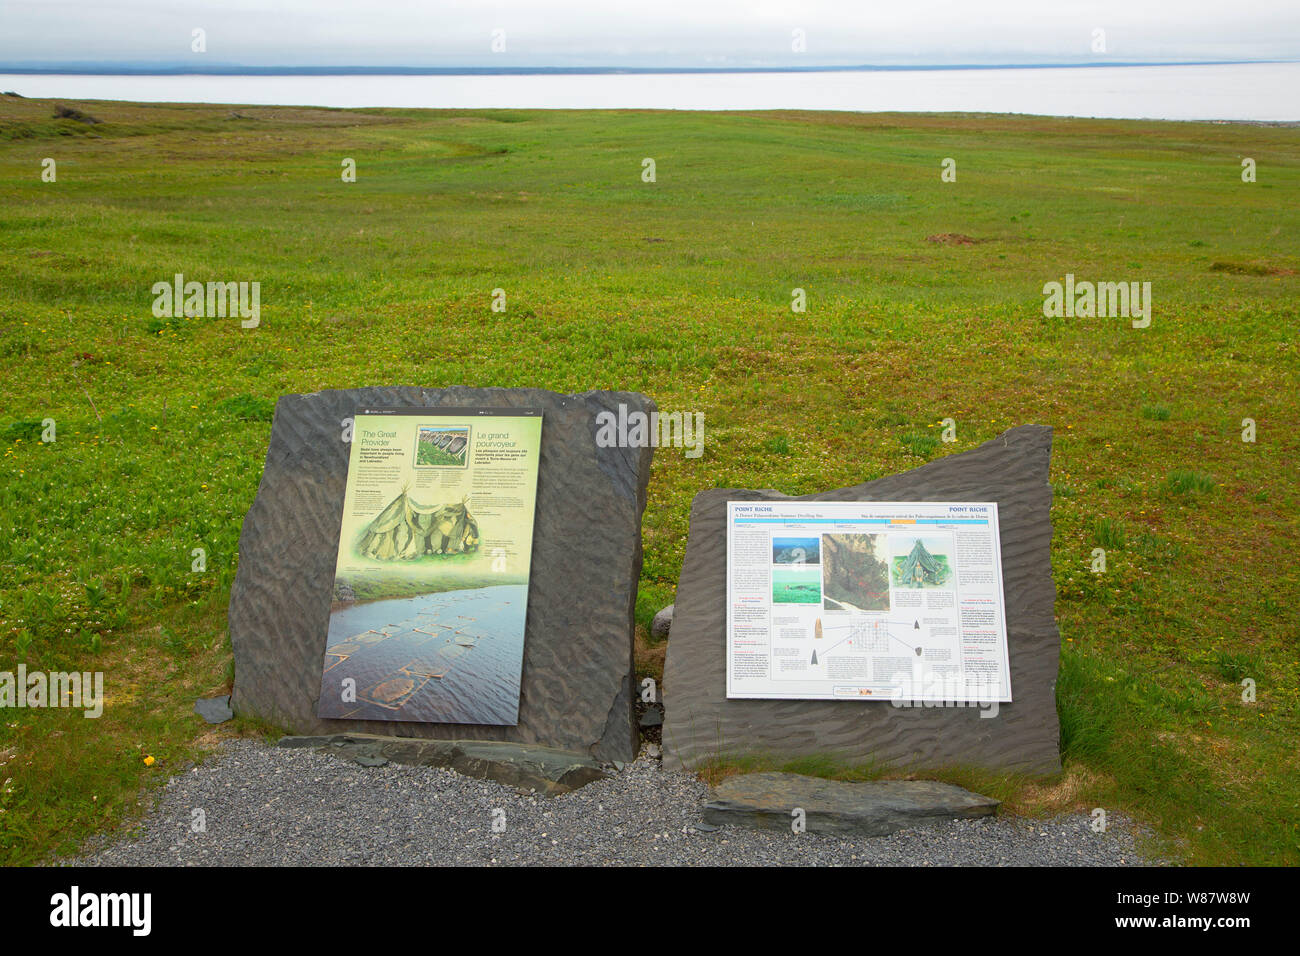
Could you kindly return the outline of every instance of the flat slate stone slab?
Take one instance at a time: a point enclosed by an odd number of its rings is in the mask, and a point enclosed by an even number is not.
[[[229,622],[235,665],[232,709],[296,734],[369,733],[407,737],[509,741],[582,753],[599,760],[635,759],[636,733],[633,721],[633,618],[641,561],[641,527],[652,448],[598,448],[595,439],[599,411],[656,411],[653,400],[637,393],[601,392],[565,395],[538,389],[384,387],[285,395],[277,403],[265,467],[257,495],[241,531],[239,565],[231,596]],[[540,407],[544,411],[518,725],[510,727],[399,722],[323,720],[316,717],[349,455],[342,424],[361,406],[449,406]]]
[[[230,707],[230,694],[211,698],[200,698],[195,702],[194,712],[211,724],[219,724],[232,719],[234,715]]]
[[[1029,425],[1015,428],[973,450],[936,460],[912,471],[837,490],[790,499],[776,491],[714,489],[703,492],[693,500],[687,549],[676,595],[663,681],[666,719],[662,734],[666,766],[693,768],[716,757],[755,753],[782,759],[818,755],[853,763],[877,762],[921,770],[963,765],[1040,774],[1060,772],[1059,731],[1055,694],[1061,644],[1054,617],[1055,588],[1051,572],[1051,488],[1048,484],[1052,431],[1046,426]],[[994,501],[998,503],[1013,703],[1000,704],[997,717],[983,718],[978,707],[895,707],[890,702],[726,699],[726,504],[729,500],[928,501]]]
[[[404,764],[447,768],[468,776],[492,780],[525,790],[533,790],[547,796],[567,792],[607,776],[598,763],[585,755],[555,749],[494,741],[439,741],[366,734],[337,734],[320,736],[286,736],[277,743],[280,747],[320,749],[368,767],[381,766],[389,762]]]
[[[732,825],[790,831],[796,807],[804,811],[807,832],[882,836],[899,830],[956,818],[993,816],[1000,802],[949,784],[930,781],[889,781],[843,782],[787,773],[754,773],[727,778],[714,792],[703,813],[706,825]]]

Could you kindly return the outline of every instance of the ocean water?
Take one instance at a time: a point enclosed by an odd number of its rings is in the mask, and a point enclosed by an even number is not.
[[[527,596],[527,585],[505,585],[357,604],[331,612],[318,717],[502,725],[517,724]],[[344,678],[356,680],[357,701],[344,703],[339,692]]]
[[[1260,63],[1256,64],[936,70],[833,71],[800,73],[445,75],[212,76],[206,75],[130,76],[0,74],[0,90],[12,90],[26,96],[166,102],[351,107],[638,109],[722,110],[793,109],[859,111],[1018,113],[1063,116],[1187,120],[1300,121],[1300,63]]]

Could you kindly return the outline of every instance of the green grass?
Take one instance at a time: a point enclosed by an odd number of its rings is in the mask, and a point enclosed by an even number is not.
[[[936,435],[922,432],[910,431],[899,436],[902,444],[909,454],[920,458],[927,459],[941,446],[941,439]]]
[[[1093,524],[1093,539],[1096,544],[1107,549],[1121,549],[1125,546],[1126,538],[1123,522],[1119,520],[1106,517],[1097,517]]]
[[[242,394],[220,401],[217,406],[218,410],[244,421],[263,422],[272,422],[274,410],[274,402],[246,394]]]
[[[346,582],[359,602],[416,597],[440,591],[508,584],[526,583],[522,577],[513,573],[493,572],[475,575],[464,572],[459,567],[475,560],[478,555],[472,553],[428,554],[402,563],[402,571],[358,570],[348,574]],[[456,571],[455,577],[444,577],[435,583],[417,572],[422,568],[432,571]]]
[[[465,462],[463,454],[459,455],[454,455],[444,450],[421,443],[417,449],[416,464],[424,466],[463,466]]]
[[[1172,495],[1186,495],[1207,494],[1213,491],[1215,486],[1215,481],[1213,476],[1206,473],[1185,469],[1180,469],[1170,473],[1165,483],[1166,490]]]
[[[1300,547],[1296,482],[1297,309],[1300,131],[1266,126],[927,115],[857,114],[347,110],[66,102],[103,122],[55,118],[52,101],[0,98],[0,667],[104,670],[109,700],[104,718],[31,710],[0,714],[0,859],[30,863],[130,817],[143,784],[161,781],[211,746],[192,699],[228,689],[232,671],[225,617],[242,520],[257,490],[275,400],[282,393],[387,384],[633,389],[651,394],[662,410],[706,413],[704,456],[659,449],[648,494],[638,623],[673,599],[693,494],[710,487],[759,487],[800,494],[857,483],[970,449],[1025,421],[1055,426],[1052,566],[1064,649],[1058,693],[1066,771],[1043,805],[1124,810],[1153,825],[1173,858],[1204,863],[1300,863],[1300,615],[1300,583],[1287,570]],[[1096,281],[1151,281],[1155,306],[1149,329],[1106,318],[1044,318],[1042,285],[1069,274]],[[237,318],[154,318],[150,286],[179,272],[196,281],[259,281],[261,326],[244,330]],[[1101,575],[1089,570],[1100,517],[1124,530]],[[961,182],[941,183],[940,161],[961,157]],[[1240,158],[1258,160],[1260,183],[1240,182]],[[357,183],[340,181],[341,158],[357,159]],[[1239,673],[1256,681],[1257,701],[1243,703]],[[640,181],[643,157],[656,158],[657,184]],[[58,182],[41,182],[42,158],[57,160]],[[808,312],[791,313],[793,288],[807,290]],[[955,419],[957,442],[938,441],[942,419]],[[1242,419],[1258,423],[1257,442],[1241,442]],[[971,244],[926,241],[947,233],[976,237]],[[44,420],[57,423],[57,442],[41,443]],[[506,312],[490,310],[495,288],[507,292]]]

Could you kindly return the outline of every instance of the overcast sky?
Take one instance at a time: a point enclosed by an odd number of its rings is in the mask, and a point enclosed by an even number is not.
[[[1141,61],[1300,58],[1300,0],[1106,0],[1090,3],[1048,0],[533,0],[237,0],[0,0],[0,67],[81,63],[164,65],[498,67],[572,66],[673,67],[807,66],[885,64],[1016,63],[1089,60]],[[191,52],[192,30],[206,31],[206,53]],[[1095,29],[1105,30],[1105,54],[1092,52]],[[504,31],[505,52],[492,52],[493,30]],[[806,52],[791,50],[794,30],[804,31]]]

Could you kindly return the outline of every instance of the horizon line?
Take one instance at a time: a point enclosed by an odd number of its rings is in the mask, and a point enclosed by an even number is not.
[[[0,63],[0,74],[17,75],[163,76],[198,75],[229,76],[360,75],[395,76],[418,75],[522,75],[705,74],[932,71],[951,70],[1046,69],[1279,64],[1300,62],[1300,58],[1290,59],[1263,59],[1079,61],[925,64],[858,64],[854,65],[700,67],[532,66],[505,67],[493,66],[418,67],[412,66],[247,66],[236,64],[203,67],[183,66],[121,66],[109,64],[77,63],[60,66],[14,66]]]

